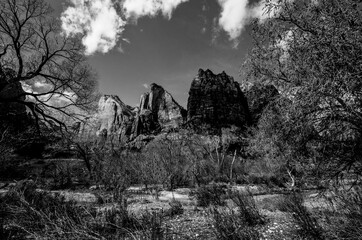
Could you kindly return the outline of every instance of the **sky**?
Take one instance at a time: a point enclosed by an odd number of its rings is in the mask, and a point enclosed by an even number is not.
[[[255,0],[109,0],[47,0],[54,9],[55,16],[61,19],[64,33],[70,35],[80,33],[84,35],[82,42],[85,47],[89,63],[98,74],[99,87],[100,93],[118,95],[122,101],[131,106],[136,106],[142,93],[147,92],[150,83],[156,83],[162,86],[173,95],[174,99],[183,106],[187,105],[188,92],[192,81],[200,68],[209,69],[216,73],[225,72],[236,80],[240,81],[240,70],[246,56],[252,45],[250,33],[250,23],[255,19],[261,21],[266,17],[262,14],[263,2]]]

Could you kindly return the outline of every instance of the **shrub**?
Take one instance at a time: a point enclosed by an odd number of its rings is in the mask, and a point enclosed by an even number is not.
[[[260,235],[257,226],[265,223],[264,217],[260,214],[259,210],[256,206],[256,204],[252,194],[250,192],[228,191],[228,196],[234,204],[234,208],[227,208],[221,209],[214,206],[212,210],[213,223],[214,231],[218,239],[232,239],[253,240],[260,239]]]
[[[244,219],[238,212],[231,209],[224,210],[220,210],[215,207],[212,210],[213,224],[213,228],[214,232],[218,239],[223,240],[256,240],[260,239],[260,234],[256,228],[252,226],[248,226],[244,221]]]
[[[157,212],[155,211],[151,212],[147,211],[142,216],[141,221],[140,221],[143,227],[143,230],[141,234],[141,239],[150,239],[154,240],[163,239],[169,239],[166,237],[168,233],[165,228],[163,230],[162,226],[164,219],[164,215],[162,211],[161,212]]]
[[[93,218],[84,208],[78,206],[73,202],[66,202],[61,196],[55,196],[43,191],[36,190],[36,185],[32,182],[22,182],[4,196],[0,198],[0,211],[1,221],[7,224],[1,228],[6,229],[8,236],[15,236],[19,239],[29,238],[36,239],[97,239],[97,233],[88,228],[88,223],[87,218]]]
[[[303,195],[299,193],[294,193],[286,197],[285,197],[281,205],[285,209],[292,214],[292,216],[296,224],[300,227],[299,231],[299,235],[312,239],[324,239],[323,233],[322,229],[317,220],[308,210],[303,204],[304,200]]]
[[[192,193],[196,198],[197,202],[197,206],[204,207],[206,207],[210,205],[216,205],[221,206],[225,205],[225,200],[222,198],[225,196],[226,190],[226,186],[224,185],[212,184],[213,185],[202,186],[198,188],[197,189],[194,193]]]
[[[355,187],[347,191],[336,191],[336,195],[334,197],[334,202],[337,203],[337,207],[336,211],[331,214],[332,216],[328,216],[330,224],[329,228],[327,232],[328,238],[333,239],[349,239],[353,240],[362,239],[362,188]]]
[[[170,208],[166,213],[167,216],[171,216],[171,217],[176,215],[180,215],[183,214],[184,210],[182,205],[181,202],[175,199],[173,199],[170,203],[169,201]]]
[[[257,207],[254,199],[252,194],[249,191],[245,192],[237,191],[233,191],[228,194],[231,199],[236,206],[240,216],[245,224],[246,223],[249,226],[255,226],[259,224],[263,224],[265,223],[265,219],[264,218]]]

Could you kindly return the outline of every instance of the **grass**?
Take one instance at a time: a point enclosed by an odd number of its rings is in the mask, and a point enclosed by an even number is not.
[[[21,182],[0,198],[0,239],[105,239],[179,239],[190,236],[206,236],[199,239],[210,239],[210,235],[218,239],[259,239],[266,236],[270,239],[276,239],[272,236],[282,237],[292,233],[295,239],[362,239],[362,197],[361,190],[357,188],[347,192],[335,192],[333,199],[335,210],[321,205],[316,208],[311,208],[309,203],[305,204],[304,196],[297,193],[289,195],[272,195],[255,198],[249,191],[227,191],[225,187],[208,186],[201,190],[201,199],[221,193],[216,199],[208,202],[208,207],[195,210],[195,205],[182,204],[175,199],[163,200],[155,200],[144,202],[133,199],[129,200],[127,195],[121,194],[113,194],[112,202],[100,201],[86,204],[69,201],[56,194],[38,190],[36,184],[31,182]],[[278,232],[279,235],[265,234],[267,232],[281,229],[283,233]],[[128,205],[132,205],[132,210],[128,209]],[[284,220],[288,223],[284,226]]]
[[[112,239],[162,239],[167,231],[160,229],[163,221],[163,214],[154,213],[150,214],[146,212],[142,217],[138,217],[132,214],[124,207],[113,207],[100,211],[94,206],[81,206],[76,203],[71,201],[67,201],[62,197],[43,191],[37,190],[37,185],[33,182],[22,182],[8,192],[0,198],[0,239],[24,239],[28,238],[33,239],[93,239],[97,240]]]
[[[296,224],[301,228],[296,231],[298,231],[298,235],[304,237],[308,239],[312,239],[319,240],[325,239],[323,230],[318,221],[316,217],[305,207],[304,202],[304,196],[300,193],[293,193],[283,199],[281,203],[281,207],[290,213],[291,213],[293,219]]]
[[[233,191],[228,192],[228,197],[232,200],[234,207],[227,207],[223,209],[215,206],[212,209],[212,214],[214,230],[215,234],[218,239],[245,240],[253,240],[260,239],[260,233],[257,228],[257,226],[262,225],[266,222],[256,205],[253,195],[249,192]]]

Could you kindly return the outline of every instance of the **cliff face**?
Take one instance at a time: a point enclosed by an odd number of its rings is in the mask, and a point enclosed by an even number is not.
[[[136,137],[140,134],[154,133],[163,130],[180,127],[184,120],[186,116],[186,112],[173,98],[170,93],[166,91],[160,86],[154,83],[150,87],[150,92],[146,93],[141,96],[140,101],[139,110],[137,114],[136,119],[134,126],[133,133]]]
[[[229,76],[224,72],[220,74],[215,74],[209,70],[204,71],[200,69],[197,75],[193,80],[190,87],[187,111],[181,107],[163,87],[153,83],[150,87],[150,91],[141,95],[139,105],[134,108],[126,105],[116,96],[103,96],[100,100],[97,114],[90,118],[89,122],[94,122],[93,127],[89,128],[96,135],[102,139],[116,139],[123,143],[142,142],[147,142],[154,138],[158,134],[167,132],[171,129],[176,129],[181,128],[185,125],[199,131],[207,130],[205,133],[221,135],[225,129],[233,129],[239,132],[243,132],[248,126],[256,121],[265,107],[277,93],[276,89],[268,87],[262,89],[256,88],[252,88],[248,93],[251,112],[249,109],[248,102],[242,91],[238,82],[234,81],[233,77]]]
[[[118,96],[110,95],[105,95],[101,97],[99,101],[97,113],[86,120],[86,124],[80,128],[80,134],[83,138],[88,137],[96,136],[102,141],[106,141],[110,139],[114,142],[118,142],[125,143],[135,139],[140,135],[158,134],[161,131],[180,127],[186,117],[185,110],[172,98],[171,94],[166,91],[160,86],[156,84],[151,84],[150,92],[143,94],[140,99],[139,107],[133,108],[123,103]]]
[[[121,141],[126,141],[131,134],[132,125],[134,118],[133,108],[125,104],[120,100],[118,96],[112,95],[104,95],[99,99],[97,113],[87,119],[80,129],[79,135],[84,139],[96,137],[100,138],[102,140],[111,140],[116,142]]]
[[[233,125],[239,127],[246,127],[250,122],[250,116],[246,99],[240,88],[239,84],[234,81],[233,77],[228,76],[225,72],[215,75],[209,70],[203,71],[205,70],[200,69],[198,74],[192,82],[189,94],[187,109],[187,122],[194,126],[206,125],[212,128],[220,129],[223,127],[229,127]]]

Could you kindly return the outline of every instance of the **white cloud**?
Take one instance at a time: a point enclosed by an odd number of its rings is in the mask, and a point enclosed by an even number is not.
[[[125,22],[117,13],[111,0],[70,0],[72,6],[68,7],[62,14],[61,18],[62,22],[62,28],[67,35],[77,34],[79,33],[84,34],[82,41],[84,46],[86,47],[86,54],[90,55],[96,52],[100,52],[105,53],[115,47],[120,36],[124,29]]]
[[[84,35],[82,42],[86,49],[86,54],[90,55],[96,52],[106,53],[116,46],[124,30],[124,26],[131,21],[136,20],[141,17],[147,16],[152,17],[161,14],[167,18],[170,19],[174,10],[182,3],[190,0],[117,0],[116,4],[120,4],[122,10],[126,20],[123,20],[116,10],[112,0],[69,0],[71,5],[63,12],[61,17],[63,30],[66,35],[80,34]],[[118,50],[123,53],[123,49],[122,45],[118,45]],[[124,42],[130,43],[128,39],[122,38]]]
[[[247,6],[248,4],[248,0],[218,0],[219,3],[222,9],[219,20],[220,27],[227,32],[231,40],[233,40],[239,37],[241,33],[249,18],[248,15],[248,10]]]
[[[123,7],[124,13],[127,19],[128,19],[132,18],[136,20],[141,17],[150,16],[148,17],[153,17],[161,13],[161,14],[169,19],[172,17],[173,12],[181,3],[189,1],[187,0],[125,0],[123,4]]]
[[[149,84],[145,83],[142,85],[142,86],[147,89],[151,88],[150,87]]]
[[[230,40],[234,41],[234,45],[237,44],[237,39],[241,34],[247,24],[248,24],[254,19],[259,19],[260,22],[262,22],[269,18],[274,17],[278,13],[278,9],[275,7],[273,11],[266,13],[265,8],[267,1],[270,4],[277,4],[278,0],[273,0],[269,1],[265,0],[261,0],[258,4],[252,5],[249,4],[249,0],[218,0],[219,5],[220,5],[222,10],[220,15],[218,24],[229,36]],[[295,0],[289,0],[291,2]]]

